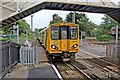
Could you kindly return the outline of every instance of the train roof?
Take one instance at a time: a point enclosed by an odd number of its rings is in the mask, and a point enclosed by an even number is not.
[[[56,23],[49,25],[51,26],[56,25],[60,26],[58,25],[69,25],[74,26],[72,25],[79,26],[77,24],[68,22],[58,22],[60,23]]]
[[[41,33],[50,27],[49,26],[45,27],[42,31],[39,32]]]
[[[79,26],[77,24],[68,22],[61,22],[57,23],[51,24],[50,25],[46,27],[41,31],[39,32],[41,33],[47,29],[52,26],[56,25],[60,26],[58,25],[69,25],[73,26],[71,25]]]

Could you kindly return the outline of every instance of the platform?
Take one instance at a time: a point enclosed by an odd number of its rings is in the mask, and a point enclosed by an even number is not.
[[[56,73],[51,65],[47,63],[41,63],[40,65],[33,69],[30,69],[28,73],[28,80],[32,78],[36,78],[37,80],[37,78],[42,79],[40,78],[44,79],[42,78],[49,79],[57,79],[55,80],[59,79]],[[41,66],[41,64],[42,64],[42,65]]]
[[[39,63],[48,62],[48,60],[45,49],[44,48],[40,46],[41,47],[37,47],[37,51],[38,59]]]
[[[14,68],[9,72],[11,73],[7,73],[4,78],[5,80],[10,79],[12,80],[13,78],[15,80],[17,78],[27,78],[28,71],[27,67],[22,65],[18,63],[15,67],[14,65]]]
[[[15,68],[9,73],[4,77],[4,80],[6,80],[9,79],[7,80],[12,79],[10,80],[22,79],[20,78],[27,80],[37,80],[46,79],[55,80],[59,80],[58,76],[54,69],[51,65],[52,64],[46,63],[42,63],[38,65],[35,65],[35,67],[31,69],[29,69],[26,67],[22,65],[18,67],[18,66]]]

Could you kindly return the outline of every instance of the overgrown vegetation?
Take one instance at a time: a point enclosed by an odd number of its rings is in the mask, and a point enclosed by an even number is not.
[[[23,19],[22,19],[18,21],[17,22],[19,29],[19,40],[21,45],[23,45],[25,40],[26,40],[26,36],[25,32],[27,29],[27,39],[30,41],[32,41],[34,37],[34,35],[31,30],[30,27],[30,25]],[[11,27],[6,27],[2,29],[2,33],[1,34],[11,35],[10,34],[10,28],[13,28]],[[12,38],[11,41],[13,42],[17,42],[17,39],[16,38]],[[4,41],[7,40],[9,39],[7,38],[1,38],[0,40],[3,40],[1,41],[5,40]],[[15,22],[14,24],[16,24]]]
[[[114,37],[110,35],[106,34],[101,34],[103,35],[100,35],[97,37],[98,41],[105,41],[103,42],[109,41],[114,39]]]
[[[58,14],[54,14],[53,16],[53,20],[49,22],[51,23],[50,24],[61,22],[63,21],[62,17],[58,16]]]

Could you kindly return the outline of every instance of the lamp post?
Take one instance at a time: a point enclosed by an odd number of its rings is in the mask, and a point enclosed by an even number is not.
[[[33,32],[33,16],[35,15],[31,15],[31,29]]]
[[[33,33],[33,16],[35,15],[31,15],[31,30]],[[34,37],[32,37],[32,46],[34,46]]]

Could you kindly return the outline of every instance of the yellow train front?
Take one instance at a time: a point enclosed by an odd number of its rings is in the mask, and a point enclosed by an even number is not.
[[[79,52],[79,48],[80,50],[79,45],[80,47],[79,42],[79,29],[78,25],[77,25],[73,23],[54,23],[56,24],[52,24],[50,25],[46,28],[40,32],[40,42],[42,43],[46,50],[48,54],[48,57],[49,55],[52,59],[61,58],[64,60],[70,60],[71,58],[74,59],[75,57],[75,53]]]

